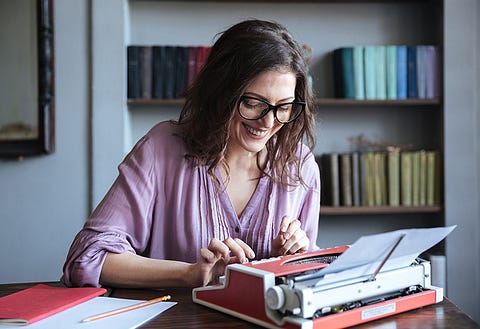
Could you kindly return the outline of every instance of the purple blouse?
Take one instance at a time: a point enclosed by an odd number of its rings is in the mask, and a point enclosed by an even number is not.
[[[257,259],[270,257],[271,241],[277,236],[281,220],[284,215],[299,219],[310,241],[310,250],[317,249],[316,243],[320,201],[320,185],[319,170],[311,152],[303,164],[302,171],[303,178],[309,188],[301,185],[287,189],[265,177],[261,178],[254,193],[239,219],[225,190],[217,188],[214,179],[208,174],[205,166],[193,166],[185,157],[186,149],[183,141],[177,134],[179,127],[168,122],[162,122],[153,127],[135,146],[119,166],[119,175],[106,195],[73,241],[64,266],[63,282],[69,286],[99,286],[99,277],[107,252],[118,253],[129,251],[151,258],[183,261],[191,263],[197,262],[202,247],[206,247],[213,237],[223,240],[229,236],[243,240],[255,251]],[[221,184],[220,172],[217,167],[216,175]],[[309,152],[307,147],[302,147],[304,153]]]

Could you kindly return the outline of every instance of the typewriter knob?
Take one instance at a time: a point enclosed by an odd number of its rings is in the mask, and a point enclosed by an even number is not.
[[[266,303],[269,308],[273,310],[278,310],[282,308],[284,306],[285,302],[285,296],[284,292],[282,288],[278,286],[274,286],[267,289],[266,296]]]

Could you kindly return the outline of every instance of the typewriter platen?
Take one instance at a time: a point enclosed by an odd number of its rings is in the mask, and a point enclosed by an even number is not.
[[[392,270],[378,272],[373,276],[359,276],[343,280],[323,283],[315,274],[325,268],[340,255],[347,250],[348,246],[344,246],[305,253],[262,260],[244,264],[232,264],[227,267],[225,275],[219,284],[194,289],[192,293],[193,301],[268,328],[343,328],[371,321],[442,301],[444,289],[431,286],[430,273],[430,262],[421,260],[417,260],[410,265]]]

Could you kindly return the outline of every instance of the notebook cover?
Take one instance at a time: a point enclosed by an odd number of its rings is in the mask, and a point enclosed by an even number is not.
[[[104,294],[107,290],[103,288],[88,287],[82,288],[73,288],[53,287],[43,284],[39,284],[32,287],[0,298],[0,324],[30,324],[98,296]]]

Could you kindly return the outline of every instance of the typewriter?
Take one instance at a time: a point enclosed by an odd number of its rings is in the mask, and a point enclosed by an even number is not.
[[[405,255],[395,252],[398,246],[404,246],[403,250],[408,254],[412,240],[406,237],[409,230],[405,230],[396,234],[381,258],[374,262],[368,261],[345,268],[341,266],[330,272],[328,267],[334,268],[341,255],[347,256],[347,251],[356,246],[342,246],[304,253],[254,261],[244,264],[231,264],[227,266],[225,274],[217,284],[192,289],[192,301],[267,328],[342,328],[349,327],[443,301],[443,288],[432,286],[430,262],[414,256],[414,260],[405,265]],[[437,240],[432,240],[430,244],[435,244],[442,239],[453,229],[444,228]],[[403,263],[388,263],[392,255],[396,259],[403,259]],[[363,248],[369,243],[366,239]]]

